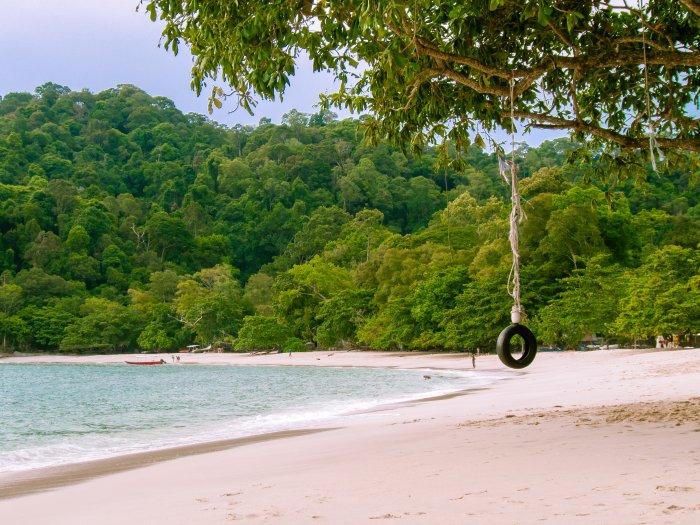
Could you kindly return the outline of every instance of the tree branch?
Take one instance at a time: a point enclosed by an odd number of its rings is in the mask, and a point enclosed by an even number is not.
[[[613,54],[608,53],[597,56],[575,56],[553,55],[549,57],[544,57],[540,65],[534,68],[506,70],[487,66],[474,59],[442,51],[419,42],[416,48],[419,54],[426,55],[447,62],[451,62],[467,66],[482,73],[508,81],[513,74],[516,78],[537,78],[555,65],[560,68],[571,69],[585,69],[598,68],[605,69],[624,66],[640,65],[645,63],[644,53],[640,51],[630,51]],[[700,52],[687,52],[663,49],[646,53],[646,63],[652,65],[664,65],[670,67],[684,66],[689,67],[700,67]]]
[[[573,69],[577,68],[590,69],[606,69],[618,67],[641,65],[645,63],[644,53],[640,51],[628,51],[623,53],[607,54],[596,57],[583,57],[552,56],[558,67]],[[660,50],[646,53],[646,63],[650,65],[663,65],[669,67],[700,67],[700,52],[666,51]]]
[[[417,54],[420,56],[428,56],[443,61],[456,63],[467,66],[477,71],[487,75],[509,80],[511,76],[510,72],[500,69],[487,66],[477,60],[462,56],[442,51],[431,43],[417,36],[415,40]]]
[[[444,76],[453,80],[458,83],[462,84],[482,94],[490,94],[500,96],[498,97],[510,96],[510,91],[508,87],[489,87],[485,86],[463,74],[446,68],[436,71]]]
[[[170,315],[170,317],[176,320],[189,328],[194,328],[203,318],[203,312],[194,322],[190,321],[183,315],[182,315],[178,317]]]
[[[665,46],[658,43],[650,40],[641,36],[636,37],[624,37],[610,41],[611,46],[616,46],[620,44],[632,43],[645,44],[656,49],[663,51],[668,51],[674,48],[671,46]]]
[[[566,45],[574,50],[575,55],[579,54],[578,46],[574,46],[565,36],[555,25],[551,20],[548,20],[548,25],[561,41]]]
[[[634,51],[596,56],[566,56],[556,55],[549,57],[544,57],[539,66],[533,68],[508,70],[487,66],[474,59],[442,51],[420,39],[415,38],[417,55],[429,56],[437,61],[464,65],[481,73],[508,81],[514,77],[518,79],[514,87],[514,96],[519,97],[537,81],[542,75],[555,68],[570,69],[580,72],[591,69],[606,69],[644,64],[671,67],[683,66],[688,67],[700,67],[700,52],[683,52],[656,47],[656,51],[647,53],[645,57],[643,52]],[[493,94],[499,96],[509,96],[510,92],[507,87],[484,86],[463,73],[445,68],[441,70],[426,70],[431,72],[428,76],[434,76],[438,71],[444,75],[483,94]]]
[[[681,4],[685,5],[688,9],[690,11],[696,15],[696,16],[700,16],[700,2],[699,2],[695,0],[679,0]]]
[[[630,137],[596,125],[582,121],[572,120],[529,112],[515,111],[514,116],[518,119],[524,119],[543,124],[550,129],[569,129],[575,131],[581,131],[591,135],[617,144],[624,148],[643,148],[648,147],[649,141],[648,137]],[[694,139],[656,137],[659,147],[671,149],[684,149],[689,151],[700,152],[700,140]],[[509,112],[503,112],[503,118],[511,117]],[[535,124],[536,127],[541,127]]]

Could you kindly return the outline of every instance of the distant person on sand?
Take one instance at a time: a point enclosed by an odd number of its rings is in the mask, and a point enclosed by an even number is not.
[[[473,368],[475,368],[476,356],[476,354],[472,353],[472,362]]]

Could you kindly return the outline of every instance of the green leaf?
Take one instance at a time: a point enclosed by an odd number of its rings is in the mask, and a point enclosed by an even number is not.
[[[572,32],[576,25],[578,21],[579,20],[583,18],[583,17],[584,16],[577,12],[571,12],[566,15],[567,24],[567,28],[570,33]]]

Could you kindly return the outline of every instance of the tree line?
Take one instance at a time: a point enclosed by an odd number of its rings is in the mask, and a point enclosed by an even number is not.
[[[240,351],[262,349],[302,349],[309,346],[449,350],[493,347],[499,331],[509,323],[510,299],[505,288],[510,267],[507,188],[500,179],[498,157],[472,145],[450,168],[435,168],[440,151],[427,145],[418,157],[384,143],[369,147],[363,138],[362,118],[339,121],[328,109],[311,115],[290,110],[279,125],[262,118],[258,126],[224,127],[200,115],[182,114],[168,98],[150,96],[135,86],[123,85],[95,94],[48,83],[29,93],[10,93],[0,98],[0,330],[4,352],[14,349],[70,352],[172,350],[194,342],[224,344]],[[515,152],[527,217],[520,230],[523,297],[529,324],[542,343],[573,347],[592,333],[623,342],[666,334],[690,335],[700,331],[700,192],[689,166],[658,174],[641,165],[636,180],[591,175],[591,157],[576,160],[576,144],[561,138],[534,148],[521,143]]]

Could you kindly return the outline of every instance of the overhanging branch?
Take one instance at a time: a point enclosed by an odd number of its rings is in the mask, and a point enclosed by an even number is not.
[[[579,120],[579,121],[522,111],[515,111],[513,117],[530,121],[536,128],[540,122],[545,127],[551,129],[569,129],[573,131],[580,131],[616,144],[626,149],[645,148],[649,145],[649,137],[630,137],[596,125]],[[656,137],[656,142],[660,147],[670,149],[681,149],[700,153],[700,140],[694,139]],[[509,112],[503,112],[503,118],[511,117]]]

